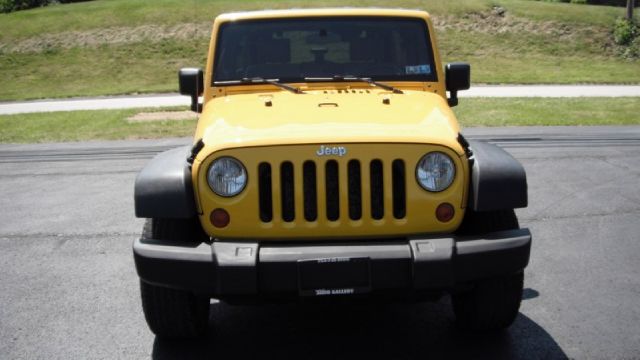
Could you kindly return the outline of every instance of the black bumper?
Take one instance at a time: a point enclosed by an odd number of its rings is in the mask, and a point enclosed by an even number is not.
[[[189,246],[182,243],[163,242],[152,239],[139,239],[134,242],[133,249],[137,272],[143,281],[158,285],[204,293],[220,298],[284,297],[381,293],[410,293],[435,290],[449,290],[479,279],[515,273],[525,268],[529,261],[531,234],[527,228],[493,233],[478,237],[440,237],[408,238],[404,240],[339,243],[298,243],[278,244],[250,242],[215,242],[211,245],[203,243]]]

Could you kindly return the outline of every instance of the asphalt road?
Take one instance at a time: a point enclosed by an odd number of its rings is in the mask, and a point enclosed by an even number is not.
[[[157,359],[208,358],[348,359],[359,358],[387,359],[461,357],[548,359],[559,358],[638,358],[640,353],[640,169],[640,126],[623,127],[467,129],[467,136],[496,142],[522,161],[528,173],[530,207],[518,211],[522,226],[530,228],[534,236],[531,262],[526,271],[524,299],[518,319],[508,332],[495,337],[462,335],[455,331],[448,297],[435,303],[352,306],[303,307],[292,305],[249,307],[212,304],[211,323],[216,326],[207,340],[176,342],[157,340],[147,329],[140,306],[138,285],[131,254],[131,243],[140,233],[142,221],[133,216],[132,189],[136,173],[155,152],[186,143],[188,139],[100,142],[70,144],[0,145],[0,359],[134,359],[150,357]]]
[[[148,95],[119,96],[88,98],[56,99],[13,102],[0,102],[0,115],[28,113],[87,110],[166,107],[177,106],[186,106],[190,104],[190,98],[176,94],[152,94]],[[474,85],[468,90],[459,92],[459,97],[640,97],[640,85],[487,85]]]

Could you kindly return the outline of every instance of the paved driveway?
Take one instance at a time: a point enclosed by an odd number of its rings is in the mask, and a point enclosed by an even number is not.
[[[540,359],[559,358],[636,358],[640,352],[640,236],[640,127],[533,128],[467,129],[467,136],[496,142],[522,161],[528,172],[530,207],[518,211],[522,226],[530,227],[534,236],[531,262],[526,271],[525,292],[520,314],[510,330],[498,337],[461,335],[455,331],[448,297],[436,303],[351,306],[302,307],[288,304],[253,308],[213,303],[211,321],[215,328],[207,339],[196,341],[179,342],[158,340],[147,329],[140,307],[137,277],[132,263],[131,243],[139,234],[143,221],[133,217],[132,191],[135,174],[154,153],[186,142],[190,139],[27,145],[0,145],[0,358],[6,359],[137,359],[151,356],[156,359],[211,358],[345,359],[360,358],[389,359],[448,357],[456,355],[468,357]]]

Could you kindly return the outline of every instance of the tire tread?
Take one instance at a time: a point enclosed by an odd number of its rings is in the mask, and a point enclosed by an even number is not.
[[[205,334],[207,330],[209,317],[209,298],[198,296],[188,291],[168,288],[154,285],[140,280],[140,288],[143,311],[149,328],[158,336],[169,338],[190,338],[199,337]],[[147,219],[143,228],[143,237],[160,240],[185,241],[196,241],[204,234],[199,224],[195,224],[193,219],[182,220],[168,219]]]
[[[524,275],[522,271],[517,273],[505,276],[481,280],[474,284],[473,289],[463,292],[452,294],[452,302],[458,327],[464,330],[473,331],[498,331],[509,327],[517,317],[521,301],[524,282]],[[487,212],[475,212],[468,209],[461,226],[455,234],[459,235],[483,234],[496,231],[519,229],[519,222],[513,209]]]
[[[191,338],[205,335],[208,322],[208,299],[202,299],[197,297],[189,292],[161,287],[140,281],[142,304],[145,316],[150,329],[158,336],[170,338]]]

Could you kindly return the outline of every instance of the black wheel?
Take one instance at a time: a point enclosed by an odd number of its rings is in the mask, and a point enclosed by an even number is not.
[[[210,299],[205,296],[200,296],[187,291],[157,286],[141,281],[140,286],[143,311],[149,327],[157,336],[171,338],[189,338],[202,336],[206,333],[208,325]],[[197,236],[204,236],[199,225],[187,220],[159,219],[148,219],[143,230],[143,237],[161,240],[192,241],[197,241]]]
[[[157,336],[171,338],[187,338],[200,337],[206,333],[208,325],[209,303],[209,299],[200,297],[186,291],[166,288],[149,284],[141,281],[141,296],[143,309],[148,326]]]
[[[522,272],[503,278],[494,278],[483,280],[477,283],[472,290],[466,292],[454,294],[452,298],[453,307],[456,318],[457,325],[464,330],[477,331],[496,331],[504,329],[510,326],[513,322],[518,314],[522,295],[524,277]]]
[[[524,277],[523,272],[496,278],[486,279],[476,282],[471,290],[452,294],[452,301],[458,327],[464,330],[475,331],[496,331],[504,329],[510,326],[518,314],[522,296]],[[463,222],[457,233],[461,235],[481,234],[497,231],[516,229],[520,228],[514,210],[486,212],[474,212],[468,209]]]

